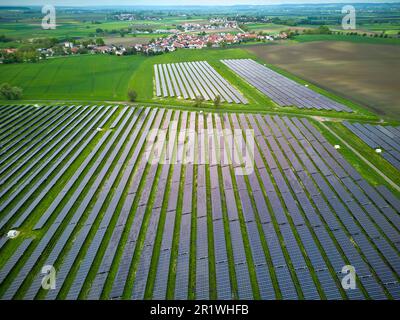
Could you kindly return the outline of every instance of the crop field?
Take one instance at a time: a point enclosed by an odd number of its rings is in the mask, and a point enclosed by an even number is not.
[[[400,53],[400,47],[396,45],[389,45],[328,41],[322,41],[282,46],[255,46],[249,50],[267,63],[278,67],[318,86],[359,103],[380,116],[400,120],[399,106],[400,96],[399,90],[395,89],[400,81],[400,66],[398,57]]]
[[[278,34],[285,31],[290,30],[294,31],[295,30],[299,30],[297,31],[302,32],[303,30],[315,28],[314,26],[292,26],[282,25],[274,23],[247,23],[246,26],[249,30],[257,32],[261,31],[270,34]]]
[[[400,45],[400,39],[396,38],[386,38],[363,36],[354,36],[343,34],[345,35],[337,35],[335,34],[331,35],[317,34],[305,35],[301,34],[301,35],[295,37],[294,42],[302,43],[313,42],[326,41],[330,41],[337,42],[337,41],[354,43],[367,44],[372,44],[379,45],[377,44],[388,45]]]
[[[356,30],[352,31],[354,32],[363,33],[375,33],[379,34],[383,33],[389,35],[397,35],[400,31],[400,24],[398,23],[363,23],[365,24],[358,25]],[[340,25],[331,25],[330,27],[334,30],[339,30],[341,31],[342,29]]]
[[[1,160],[0,167],[0,298],[5,299],[322,299],[400,299],[400,204],[397,193],[384,185],[375,186],[366,181],[326,138],[314,119],[309,118],[237,113],[208,113],[148,107],[119,106],[3,105],[0,109]],[[345,265],[355,266],[358,284],[355,289],[344,290],[341,284]],[[42,289],[43,267],[53,265],[57,273],[55,289]],[[12,228],[21,232],[16,239],[7,239],[3,234]]]
[[[114,37],[106,37],[105,36],[104,41],[106,45],[117,45],[132,46],[136,44],[147,44],[151,39],[153,35],[144,34],[146,35],[133,36],[133,37],[129,36],[121,37],[116,36]]]
[[[118,30],[131,27],[136,28],[173,29],[173,24],[185,23],[186,19],[177,19],[172,18],[159,21],[138,20],[132,21],[108,21],[102,20],[97,23],[93,23],[90,21],[80,21],[73,18],[57,17],[57,29],[46,30],[41,27],[41,18],[31,19],[25,21],[1,23],[0,28],[0,34],[6,34],[11,37],[14,37],[18,39],[25,39],[45,37],[59,37],[68,38],[70,37],[85,38],[92,36],[96,33],[96,29],[100,28],[107,32],[114,30]],[[191,23],[198,23],[197,20],[192,20]]]

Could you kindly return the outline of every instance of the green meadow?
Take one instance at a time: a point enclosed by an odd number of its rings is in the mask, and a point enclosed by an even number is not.
[[[400,45],[400,38],[387,38],[373,37],[357,35],[351,36],[353,35],[322,35],[316,34],[314,35],[300,35],[295,37],[295,41],[300,42],[326,41],[345,41],[357,43],[382,44]]]
[[[126,100],[128,88],[132,88],[137,91],[139,100],[148,100],[153,98],[153,64],[160,63],[206,60],[212,63],[222,64],[218,60],[228,58],[247,58],[253,55],[241,49],[229,49],[227,50],[199,50],[194,51],[182,50],[171,54],[149,57],[138,55],[120,57],[109,55],[81,55],[58,58],[53,58],[37,63],[26,63],[0,66],[0,83],[6,82],[24,88],[24,99],[109,100]]]
[[[95,56],[83,55],[63,58],[55,58],[37,63],[27,63],[1,66],[0,82],[7,82],[21,87],[24,91],[24,99],[89,99],[98,100],[107,99],[114,100],[125,99],[129,81],[146,57],[141,56],[125,57],[119,58],[115,56],[105,55],[97,55]]]

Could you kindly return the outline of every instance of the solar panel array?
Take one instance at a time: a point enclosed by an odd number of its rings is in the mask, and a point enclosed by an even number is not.
[[[248,100],[226,80],[206,61],[198,61],[194,62],[188,62],[154,65],[154,75],[156,92],[156,96],[161,97],[179,97],[193,100],[199,96],[203,97],[205,101],[214,100],[218,95],[222,102],[242,104],[248,104]]]
[[[324,96],[276,72],[265,66],[258,63],[251,59],[230,59],[221,61],[238,75],[271,99],[280,106],[284,107],[291,106],[295,106],[300,108],[324,110],[334,110],[338,111],[353,112],[350,108]]]
[[[386,186],[372,187],[328,142],[310,121],[305,119],[253,114],[215,114],[163,109],[123,107],[63,106],[38,108],[31,106],[0,106],[0,118],[9,125],[0,127],[0,135],[8,140],[3,155],[13,161],[0,164],[2,184],[0,188],[1,224],[0,253],[5,257],[0,267],[0,298],[5,299],[21,298],[26,299],[166,299],[310,299],[400,299],[400,214],[400,200]],[[248,155],[254,159],[254,171],[248,175],[234,174],[241,166],[216,163],[208,165],[184,161],[190,159],[186,139],[193,135],[197,146],[204,146],[206,158],[213,156],[217,150],[231,157],[229,139],[235,129],[244,134],[247,129],[254,129],[255,149]],[[43,233],[43,237],[7,239],[4,235],[8,229],[32,226]],[[358,280],[356,289],[344,290],[341,284],[343,278],[342,269],[344,265],[354,265]],[[52,264],[56,270],[56,289],[44,290],[41,286],[43,275],[40,268]],[[156,150],[178,161],[174,164],[148,162],[147,156]],[[153,129],[168,129],[168,136],[151,134]],[[195,147],[194,159],[200,159],[204,155]],[[28,140],[32,146],[28,151],[20,146]],[[29,128],[26,123],[37,123]]]
[[[362,140],[370,147],[374,149],[382,149],[382,157],[386,159],[390,163],[397,169],[400,170],[400,126],[389,126],[375,125],[356,123],[351,123],[347,121],[343,121],[343,125],[350,130]]]

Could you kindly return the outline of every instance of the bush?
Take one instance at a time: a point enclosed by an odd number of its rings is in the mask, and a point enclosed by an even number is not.
[[[3,98],[9,100],[16,100],[21,99],[22,95],[22,89],[18,87],[14,87],[7,83],[3,83],[0,87],[0,93]]]
[[[213,103],[214,101],[214,105],[215,107],[219,107],[221,103],[221,97],[218,95],[217,95],[214,100]]]
[[[135,91],[132,89],[131,88],[128,92],[128,96],[130,101],[132,102],[136,101],[137,95],[136,91]]]

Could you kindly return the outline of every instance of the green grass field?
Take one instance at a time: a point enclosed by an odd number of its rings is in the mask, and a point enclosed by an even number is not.
[[[300,35],[295,37],[295,41],[300,42],[326,41],[346,41],[358,43],[381,44],[388,44],[392,45],[395,44],[400,45],[400,39],[392,38],[385,38],[365,37],[358,35],[359,36],[341,35]]]
[[[0,83],[7,82],[22,87],[24,91],[24,99],[62,99],[73,100],[77,99],[84,100],[126,100],[128,88],[134,88],[138,93],[139,100],[150,100],[153,96],[152,74],[153,64],[184,61],[207,60],[211,62],[217,62],[223,58],[247,58],[252,56],[245,51],[238,49],[224,50],[179,51],[173,54],[150,57],[140,55],[119,57],[107,55],[85,55],[55,58],[37,63],[29,63],[1,66]]]
[[[398,23],[363,23],[357,25],[357,32],[361,33],[365,32],[370,33],[378,33],[376,34],[384,33],[390,35],[397,35],[400,31],[400,24]],[[339,25],[331,25],[330,28],[334,30],[341,31],[342,29],[343,28]]]
[[[129,81],[145,60],[144,56],[124,57],[119,58],[114,56],[103,55],[93,56],[85,55],[87,56],[76,56],[64,58],[56,58],[34,64],[27,64],[7,65],[1,66],[2,71],[0,78],[0,82],[8,82],[23,88],[24,92],[24,97],[28,99],[36,99],[40,98],[51,99],[89,99],[100,100],[104,99],[119,100],[125,100]]]
[[[137,28],[160,29],[173,29],[175,24],[184,23],[187,20],[170,19],[166,19],[159,21],[138,20],[134,21],[118,21],[114,20],[110,21],[101,21],[101,23],[95,24],[89,21],[85,22],[69,19],[61,18],[57,20],[57,27],[53,30],[46,30],[41,28],[41,19],[36,19],[24,22],[12,23],[0,23],[0,34],[5,34],[10,37],[20,39],[25,39],[45,37],[52,37],[61,38],[76,37],[83,38],[88,37],[92,34],[96,34],[96,29],[100,28],[107,32],[114,30],[126,29],[132,27],[133,29]],[[193,20],[195,23],[197,20]]]

